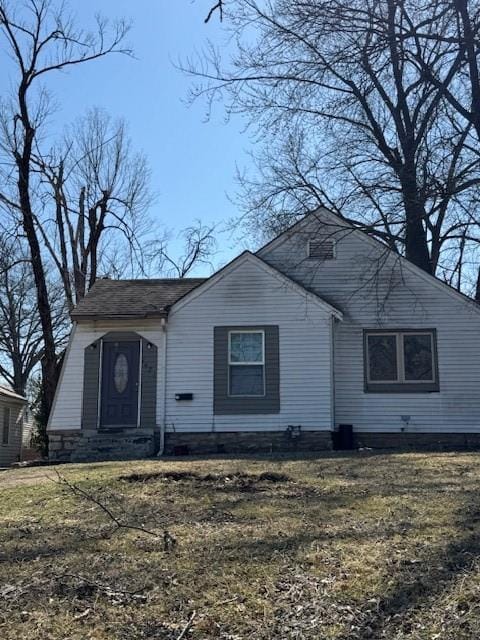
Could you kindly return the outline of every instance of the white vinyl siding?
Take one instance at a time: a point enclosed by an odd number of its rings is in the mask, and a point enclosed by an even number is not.
[[[167,335],[167,431],[227,431],[286,430],[289,424],[300,425],[306,430],[330,430],[332,425],[330,394],[331,390],[331,316],[305,295],[289,287],[247,258],[208,289],[171,311]],[[280,379],[280,413],[261,415],[213,415],[213,348],[214,326],[243,326],[277,325],[279,329]],[[193,393],[193,401],[186,403],[174,401],[176,393]]]
[[[0,397],[0,467],[6,467],[19,460],[21,455],[22,443],[22,427],[23,403],[12,401],[4,397]]]
[[[10,441],[10,435],[11,413],[11,408],[8,406],[4,406],[3,411],[2,429],[1,440],[1,445],[8,445]]]
[[[130,320],[105,323],[99,321],[76,324],[72,330],[71,343],[64,362],[55,401],[49,422],[48,430],[75,430],[81,428],[84,366],[84,351],[86,347],[110,331],[134,331],[158,347],[157,404],[157,424],[160,424],[163,417],[163,332],[159,320],[130,321]]]
[[[308,227],[293,234],[284,242],[269,245],[259,254],[263,259],[312,290],[343,311],[344,321],[336,323],[334,344],[335,424],[352,424],[357,431],[400,431],[404,426],[401,416],[410,416],[408,430],[414,432],[480,432],[480,314],[473,303],[466,302],[429,278],[410,269],[393,254],[385,261],[386,249],[379,244],[361,237],[361,233],[331,225],[331,218],[325,218],[330,224],[328,230],[336,236],[336,260],[312,265],[311,261],[298,259],[306,240],[316,229]],[[365,393],[364,384],[363,330],[375,328],[383,329],[405,327],[413,329],[436,329],[440,389],[438,393]],[[371,278],[380,260],[387,263],[380,278]]]

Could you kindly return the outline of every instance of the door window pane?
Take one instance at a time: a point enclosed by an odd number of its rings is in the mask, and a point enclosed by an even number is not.
[[[230,387],[229,394],[235,396],[260,396],[264,395],[264,384],[263,365],[244,365],[242,366],[230,366]]]
[[[405,380],[412,381],[433,381],[433,366],[432,343],[431,334],[404,334],[403,339],[405,376]]]
[[[116,357],[114,368],[114,382],[115,388],[118,394],[122,394],[127,387],[128,381],[128,361],[124,353],[119,353]]]
[[[396,335],[368,335],[368,351],[369,377],[370,381],[374,381],[381,382],[398,380],[397,363],[397,348]]]

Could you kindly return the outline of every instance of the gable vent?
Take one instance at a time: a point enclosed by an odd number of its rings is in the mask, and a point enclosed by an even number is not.
[[[326,237],[318,238],[310,239],[308,243],[308,257],[313,259],[326,260],[331,260],[335,258],[335,243],[333,239]]]

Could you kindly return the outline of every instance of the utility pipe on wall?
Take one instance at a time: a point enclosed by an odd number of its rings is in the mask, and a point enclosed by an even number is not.
[[[166,412],[166,406],[167,396],[166,392],[167,384],[167,322],[166,318],[161,318],[161,325],[163,334],[162,347],[163,353],[162,370],[163,368],[162,377],[162,394],[163,398],[162,417],[160,428],[160,442],[159,449],[157,453],[157,457],[163,456],[165,445]]]

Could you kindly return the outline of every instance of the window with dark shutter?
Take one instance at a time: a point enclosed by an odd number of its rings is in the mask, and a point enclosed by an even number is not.
[[[325,260],[333,260],[335,257],[335,242],[333,238],[329,237],[319,237],[310,239],[308,243],[308,256],[310,259]]]
[[[279,328],[273,324],[263,326],[220,326],[214,328],[214,413],[220,415],[271,414],[280,412],[279,381]]]

